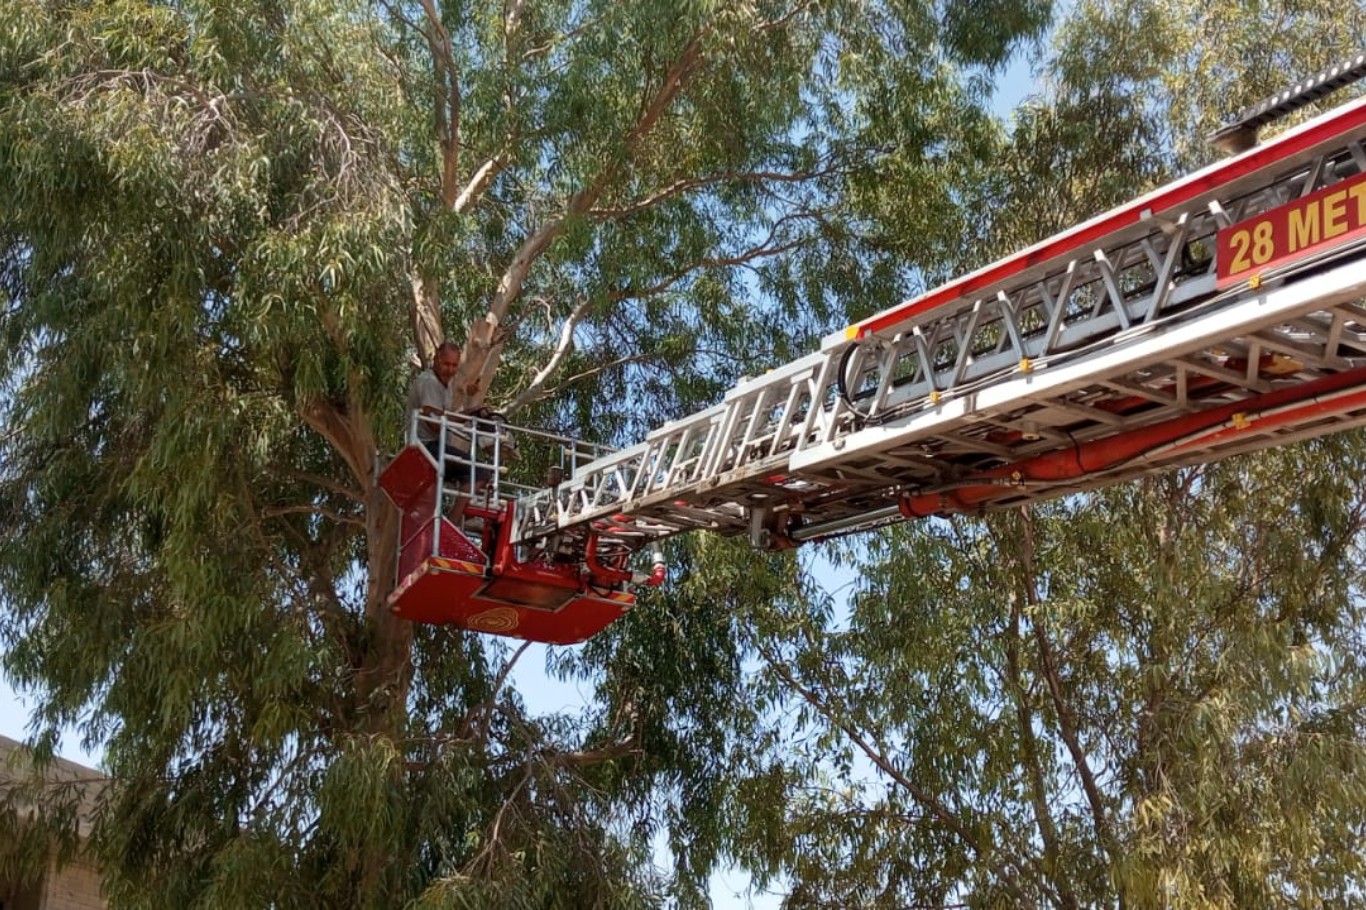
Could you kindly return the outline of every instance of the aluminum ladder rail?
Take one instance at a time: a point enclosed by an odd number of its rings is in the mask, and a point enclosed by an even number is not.
[[[1215,233],[1223,228],[1366,171],[1366,99],[1358,99],[1279,136],[825,339],[819,351],[732,388],[720,404],[652,431],[643,442],[587,464],[563,484],[522,498],[515,540],[574,550],[590,532],[629,550],[688,529],[750,535],[758,545],[771,544],[775,526],[799,540],[900,519],[895,505],[904,496],[953,489],[984,469],[1058,451],[1270,391],[1366,366],[1366,274],[1361,243],[1331,251],[1327,261],[1301,260],[1221,291],[1216,285]],[[1175,454],[1045,488],[1024,489],[990,507],[1056,496],[1175,464],[1204,460],[1366,422],[1353,410],[1311,427],[1280,427],[1275,433]],[[1140,414],[1124,413],[1114,402],[1142,400]]]

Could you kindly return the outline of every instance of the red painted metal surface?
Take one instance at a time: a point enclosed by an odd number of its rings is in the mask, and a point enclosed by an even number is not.
[[[433,514],[436,477],[436,465],[426,450],[419,446],[407,446],[389,464],[379,478],[380,485],[393,503],[407,514],[419,509],[428,517]]]
[[[497,510],[468,505],[465,515],[484,521],[479,541],[472,540],[437,512],[437,467],[423,448],[411,446],[402,450],[381,475],[379,484],[403,514],[400,533],[399,574],[401,580],[387,600],[394,615],[412,622],[455,625],[466,629],[548,643],[569,644],[584,641],[624,615],[635,604],[635,596],[623,585],[601,587],[587,583],[579,566],[540,560],[519,562],[509,540],[514,505]]]
[[[571,644],[584,641],[626,614],[636,602],[629,592],[600,590],[566,591],[562,603],[552,609],[504,598],[498,595],[516,593],[519,585],[529,584],[508,576],[487,577],[482,565],[437,557],[427,560],[401,583],[389,598],[393,614],[410,621],[433,624],[452,624],[469,630],[555,644]],[[530,594],[541,597],[547,587],[542,584],[530,584]]]
[[[402,512],[399,540],[399,578],[405,578],[427,559],[437,555],[484,564],[487,560],[479,548],[470,541],[450,523],[436,514],[438,477],[435,464],[424,448],[410,445],[400,452],[380,476],[379,484],[389,498]],[[434,546],[433,536],[439,532],[440,546]]]
[[[1350,242],[1366,234],[1366,173],[1362,173],[1220,230],[1216,238],[1217,287],[1224,288],[1267,270]]]
[[[599,538],[596,532],[589,534],[585,549],[585,557],[586,565],[594,580],[599,583],[610,584],[628,582],[633,574],[628,570],[607,565],[600,561],[598,553]]]

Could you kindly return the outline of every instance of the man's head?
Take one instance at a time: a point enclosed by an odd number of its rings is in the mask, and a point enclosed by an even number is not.
[[[443,385],[447,385],[454,376],[461,362],[461,349],[452,342],[446,341],[439,345],[434,354],[432,368],[434,373]]]

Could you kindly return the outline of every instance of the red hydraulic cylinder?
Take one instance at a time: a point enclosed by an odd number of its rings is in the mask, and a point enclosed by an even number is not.
[[[1309,421],[1324,416],[1366,407],[1366,367],[1161,422],[1126,433],[983,471],[955,490],[902,497],[898,507],[905,518],[914,519],[938,514],[974,512],[994,500],[1010,495],[1013,485],[1081,479],[1167,448],[1166,454],[1226,441],[1239,436]]]

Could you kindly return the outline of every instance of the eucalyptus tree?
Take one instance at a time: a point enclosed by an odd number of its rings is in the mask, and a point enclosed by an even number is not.
[[[485,639],[395,621],[383,601],[394,574],[395,517],[375,488],[375,466],[398,441],[402,393],[411,369],[443,336],[465,337],[460,389],[530,419],[611,439],[713,396],[739,373],[778,361],[829,325],[892,300],[916,261],[871,245],[844,200],[876,192],[888,171],[929,176],[911,195],[926,255],[949,247],[957,167],[982,155],[991,134],[979,79],[1049,15],[1039,0],[951,1],[709,3],[405,0],[2,0],[0,7],[0,361],[4,422],[0,445],[0,579],[7,674],[36,697],[39,745],[67,723],[104,748],[111,780],[93,837],[117,906],[634,906],[658,902],[669,888],[649,871],[645,810],[653,780],[677,795],[705,770],[697,724],[733,720],[716,706],[735,686],[735,616],[701,615],[705,633],[664,647],[660,636],[694,623],[692,593],[639,612],[599,655],[609,693],[583,722],[534,720],[507,685],[509,651]],[[678,804],[688,842],[720,843],[714,804]],[[719,847],[682,863],[675,897],[691,901]]]
[[[771,833],[746,840],[748,863],[794,907],[863,906],[1239,907],[1360,906],[1366,809],[1366,680],[1363,439],[1351,434],[1174,473],[989,519],[956,518],[900,527],[846,553],[860,582],[843,612],[821,592],[772,604],[763,626],[797,631],[758,639],[766,664],[755,693],[763,711],[790,716],[794,740],[806,745],[743,789],[744,816]],[[1147,0],[1080,0],[1057,29],[1045,93],[1024,103],[977,193],[981,243],[957,268],[980,266],[979,250],[1005,255],[1213,158],[1202,138],[1234,111],[1360,50],[1366,29],[1360,10],[1329,3],[1209,3],[1196,6]],[[892,204],[871,208],[889,238],[906,217]]]

